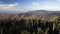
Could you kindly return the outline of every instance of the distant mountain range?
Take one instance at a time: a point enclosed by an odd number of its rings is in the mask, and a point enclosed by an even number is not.
[[[43,17],[41,18],[47,19],[51,18],[55,16],[60,16],[60,11],[54,11],[42,10],[38,10],[34,11],[29,11],[25,13],[20,13],[19,15],[24,17],[22,18],[30,18],[35,19],[41,16]]]
[[[41,10],[38,10],[34,11],[29,11],[25,13],[21,13],[18,15],[30,16],[32,15],[36,15],[47,16],[45,15],[49,16],[53,15],[60,16],[60,11],[53,11]]]
[[[21,17],[26,18],[32,18],[30,17],[35,18],[36,18],[40,16],[46,17],[45,18],[45,19],[49,18],[55,15],[56,16],[60,16],[60,11],[54,11],[42,10],[37,10],[33,11],[29,11],[25,13],[15,14],[9,14],[5,13],[4,15],[4,13],[0,13],[0,19],[10,19],[8,18],[12,19],[17,18],[23,18]]]

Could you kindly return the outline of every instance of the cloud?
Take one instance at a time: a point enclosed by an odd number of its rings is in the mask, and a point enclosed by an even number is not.
[[[18,4],[19,3],[15,3],[13,4],[9,4],[9,6],[17,6]]]
[[[27,11],[23,8],[19,6],[19,3],[16,3],[12,4],[0,4],[0,12],[4,13],[5,11],[5,13],[8,12],[13,12],[16,13],[23,12]]]
[[[31,10],[51,10],[51,11],[56,11],[56,10],[58,11],[58,10],[60,10],[60,4],[56,2],[50,2],[50,1],[42,1],[42,2],[37,2],[35,3],[34,2],[32,4],[35,5],[30,7]],[[37,4],[39,4],[37,5]],[[40,5],[38,6],[38,5]]]
[[[8,8],[12,8],[17,6],[19,4],[15,3],[13,4],[0,4],[0,7],[4,9],[5,7],[5,9]]]
[[[55,0],[59,2],[60,0]]]
[[[41,4],[37,3],[33,2],[32,5],[39,5]]]
[[[51,2],[47,1],[44,1],[40,2],[33,2],[32,5],[35,6],[47,5],[53,5],[57,3],[55,2]]]
[[[50,2],[50,1],[42,1],[42,2],[32,2],[31,5],[28,5],[28,4],[26,6],[24,5],[23,7],[22,4],[20,5],[20,3],[13,3],[13,4],[2,4],[2,3],[0,4],[0,12],[14,12],[14,13],[17,13],[18,12],[19,13],[19,12],[27,12],[27,11],[31,11],[31,10],[60,10],[60,4],[56,3],[56,2]],[[22,7],[21,6],[22,6]]]
[[[44,10],[55,11],[60,11],[60,6],[59,8],[60,4],[59,6],[55,6],[51,5],[50,6],[46,6],[36,7],[30,7],[29,10]]]
[[[60,9],[59,5],[57,8],[57,6],[49,5],[51,6],[46,6],[39,8],[45,10],[55,11]]]

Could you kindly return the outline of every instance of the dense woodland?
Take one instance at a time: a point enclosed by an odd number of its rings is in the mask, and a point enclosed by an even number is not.
[[[19,20],[13,19],[15,20],[8,19],[10,20],[0,20],[0,34],[59,34],[59,32],[58,27],[59,29],[58,25],[58,21],[54,22],[45,21],[38,19],[39,20],[35,19],[36,20],[32,19],[23,19],[23,18]]]

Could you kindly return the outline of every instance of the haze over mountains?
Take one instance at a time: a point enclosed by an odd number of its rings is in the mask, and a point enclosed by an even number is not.
[[[19,13],[23,15],[24,14],[25,16],[28,15],[44,15],[42,16],[47,15],[60,15],[60,11],[54,11],[42,10],[38,10],[34,11],[29,11],[25,13],[21,13]]]
[[[12,19],[17,18],[15,17],[19,18],[22,17],[20,18],[24,17],[22,18],[28,18],[33,17],[31,18],[36,18],[40,16],[42,16],[46,18],[48,18],[54,16],[60,16],[60,11],[54,11],[42,10],[38,10],[34,11],[28,11],[28,12],[15,14],[14,12],[14,14],[8,13],[0,13],[0,19],[10,19],[8,18]]]

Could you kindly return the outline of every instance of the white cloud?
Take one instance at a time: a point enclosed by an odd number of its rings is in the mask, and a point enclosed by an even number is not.
[[[55,5],[57,6],[51,5],[46,6],[48,5],[44,6],[38,7],[37,8],[33,8],[33,9],[38,10],[44,10],[55,11],[60,11],[60,5]]]
[[[9,6],[17,6],[18,4],[19,3],[15,3],[13,4],[9,4]]]
[[[9,4],[10,7],[15,6],[13,4]]]
[[[6,8],[4,9],[14,7],[18,5],[12,4],[0,4],[0,9],[3,8],[3,9]]]
[[[13,11],[11,12],[24,12],[34,10],[60,10],[60,5],[55,2],[52,2],[44,1],[42,2],[34,2],[33,1],[32,6],[27,6],[29,5],[22,7],[18,4],[20,3],[8,4],[0,4],[0,12],[4,11],[2,12],[4,12],[8,11],[7,12]]]
[[[56,6],[50,5],[52,6],[47,6],[41,7],[41,9],[53,11],[58,10],[60,9],[59,5],[58,7]]]
[[[34,2],[31,4],[35,5],[46,4],[53,4],[57,2],[54,2],[46,1],[42,1],[40,2]]]
[[[17,5],[20,5],[17,3],[13,3],[15,4],[0,4],[0,12],[11,12],[9,11],[16,12],[25,12],[26,11],[23,7],[21,10],[21,7]]]
[[[32,3],[32,5],[41,5],[38,3],[34,3],[36,2]]]
[[[56,0],[56,1],[60,1],[60,0]]]
[[[56,2],[55,2],[43,1],[44,2],[40,2],[32,3],[34,6],[30,7],[31,10],[60,10],[60,4],[59,4]],[[40,6],[36,6],[38,4]]]

